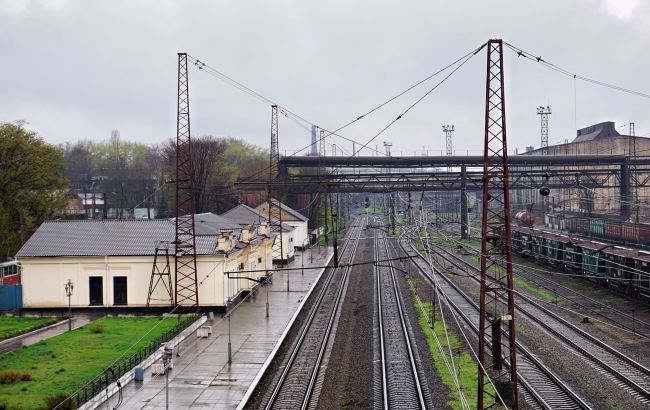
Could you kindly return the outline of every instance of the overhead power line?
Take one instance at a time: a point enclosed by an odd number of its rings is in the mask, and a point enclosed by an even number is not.
[[[510,49],[515,52],[518,56],[540,64],[550,69],[572,78],[596,85],[612,89],[617,91],[634,95],[644,98],[650,99],[650,94],[626,88],[616,85],[577,74],[551,63],[545,60],[541,57],[506,42],[505,45]]]
[[[362,114],[358,116],[332,131],[327,130],[297,114],[271,99],[248,87],[229,76],[193,56],[188,54],[188,59],[192,66],[213,76],[268,105],[278,105],[281,114],[294,121],[303,127],[309,130],[306,126],[315,126],[326,131],[324,138],[333,135],[352,143],[359,144],[359,142],[338,133],[344,129],[366,117],[445,71],[462,62],[457,68],[440,83],[430,90],[396,119],[389,124],[386,129],[412,108],[429,94],[443,82],[470,58],[481,50],[485,45],[485,43],[476,48],[431,74],[413,84],[402,91]],[[361,147],[366,148],[376,152],[381,155],[385,154],[367,146],[384,131],[382,131]],[[315,143],[311,143],[292,153],[289,157],[297,155],[303,151],[310,148]],[[268,168],[245,178],[244,181],[251,180],[260,174],[268,172]]]

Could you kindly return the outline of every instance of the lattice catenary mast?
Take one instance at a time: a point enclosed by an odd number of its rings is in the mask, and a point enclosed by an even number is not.
[[[518,408],[518,393],[517,389],[514,300],[513,288],[509,196],[503,60],[503,40],[490,40],[487,45],[487,67],[483,186],[481,267],[479,342],[479,360],[483,369],[479,368],[478,375],[478,409],[485,408],[486,395],[494,395],[485,387],[490,384],[482,371],[485,371],[496,387],[497,392],[507,405]],[[496,395],[492,399],[497,400]]]
[[[268,215],[269,225],[271,233],[275,233],[276,237],[279,241],[279,247],[274,242],[272,250],[272,260],[276,260],[283,261],[283,256],[282,213],[279,205],[280,201],[280,197],[277,192],[274,192],[273,183],[278,176],[279,166],[279,151],[278,118],[278,105],[272,105],[270,157],[269,162],[268,189],[267,193]],[[274,198],[279,202],[276,205]],[[273,194],[279,197],[273,198]]]
[[[199,308],[196,260],[195,227],[194,221],[195,207],[192,176],[192,150],[190,128],[190,116],[187,53],[178,53],[178,95],[176,157],[176,177],[175,181],[176,193],[175,232],[175,304],[179,306]]]
[[[541,106],[537,108],[537,113],[541,118],[541,141],[542,155],[548,155],[548,116],[552,113],[549,105],[545,107]]]

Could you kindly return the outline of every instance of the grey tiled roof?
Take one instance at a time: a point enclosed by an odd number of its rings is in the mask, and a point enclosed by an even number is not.
[[[146,256],[155,254],[155,241],[162,241],[174,242],[175,237],[175,228],[174,221],[169,219],[160,219],[156,220],[93,220],[71,221],[45,221],[17,253],[16,257],[73,256]],[[216,215],[199,214],[195,218],[197,255],[216,254],[216,245],[219,234],[222,230],[234,230],[233,222]],[[172,244],[169,249],[174,249]]]
[[[299,220],[303,222],[307,222],[308,220],[309,219],[297,211],[283,203],[282,203],[274,198],[269,199],[275,206],[279,205],[281,209],[290,214]]]
[[[196,235],[218,235],[223,231],[233,231],[237,237],[241,231],[241,225],[234,221],[226,218],[222,216],[211,213],[195,214],[195,231]]]
[[[268,216],[244,204],[241,204],[220,215],[241,225],[250,224],[260,225],[260,223],[264,223],[268,221]],[[291,232],[294,228],[287,224],[282,223],[282,228],[284,232]]]

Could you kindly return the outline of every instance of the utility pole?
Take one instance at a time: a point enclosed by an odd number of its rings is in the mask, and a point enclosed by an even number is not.
[[[194,215],[195,211],[195,200],[193,188],[192,147],[191,143],[188,70],[187,53],[178,53],[178,90],[176,156],[176,177],[175,181],[176,195],[175,230],[175,305],[199,308],[196,258],[195,227]]]
[[[548,117],[551,113],[551,109],[549,105],[545,107],[541,106],[537,108],[537,113],[541,118],[541,141],[542,155],[548,155]]]
[[[443,124],[442,129],[445,134],[446,138],[446,155],[448,156],[453,156],[452,135],[454,131],[454,125],[444,125]],[[452,172],[452,168],[450,165],[448,168],[448,172]]]
[[[483,176],[482,180],[483,190],[480,303],[478,393],[477,408],[482,409],[493,404],[493,400],[499,405],[497,398],[486,386],[490,385],[490,380],[486,380],[486,373],[506,405],[518,410],[517,371],[515,333],[515,306],[513,288],[509,188],[506,131],[506,117],[503,62],[503,43],[501,39],[487,41],[487,68],[484,155]],[[493,396],[486,404],[486,395]]]

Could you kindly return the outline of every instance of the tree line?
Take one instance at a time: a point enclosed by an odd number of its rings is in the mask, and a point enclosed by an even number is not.
[[[171,139],[159,144],[150,145],[122,139],[117,131],[113,131],[109,140],[98,142],[87,139],[55,146],[47,143],[35,133],[26,129],[23,123],[2,123],[0,127],[0,256],[3,260],[14,255],[20,247],[44,220],[71,217],[64,211],[79,194],[89,194],[106,201],[106,214],[101,210],[99,217],[132,218],[136,208],[153,209],[155,217],[161,218],[174,216],[174,187],[176,154],[175,140]],[[233,183],[242,178],[265,179],[268,165],[268,151],[237,138],[224,138],[207,135],[192,138],[193,181],[197,213],[208,212],[221,213],[237,205],[239,199]]]

